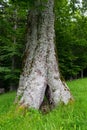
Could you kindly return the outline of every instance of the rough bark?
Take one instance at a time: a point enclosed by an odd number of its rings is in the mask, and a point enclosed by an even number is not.
[[[72,100],[72,95],[71,95],[69,90],[66,85],[65,82],[61,81],[59,72],[57,59],[55,49],[54,39],[55,35],[54,26],[54,15],[53,11],[54,1],[52,0],[47,0],[49,1],[45,4],[44,5],[45,7],[43,11],[35,10],[29,12],[28,21],[29,29],[27,35],[27,42],[26,47],[23,64],[24,64],[23,71],[20,77],[19,88],[18,88],[16,100],[19,100],[20,105],[22,105],[39,109],[43,101],[45,95],[45,93],[47,97],[49,101],[49,103],[53,106],[54,106],[58,105],[60,101],[64,102],[66,104],[68,103],[71,98]],[[45,92],[46,90],[46,94]]]

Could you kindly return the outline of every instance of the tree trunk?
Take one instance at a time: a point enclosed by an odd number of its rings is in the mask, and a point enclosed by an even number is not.
[[[65,103],[66,105],[72,98],[72,96],[64,81],[61,81],[59,72],[57,59],[55,50],[54,37],[55,39],[54,22],[54,15],[53,11],[54,1],[52,0],[48,0],[48,2],[44,4],[45,8],[42,11],[38,8],[34,10],[29,12],[28,20],[29,30],[28,28],[27,38],[27,42],[26,47],[23,64],[24,64],[23,69],[23,71],[20,77],[19,87],[17,93],[16,101],[18,100],[20,104],[28,107],[32,107],[38,109],[39,109],[43,101],[45,95],[45,93],[49,101],[50,105],[55,106],[59,104],[60,102],[61,101]]]
[[[85,71],[81,70],[81,78],[83,78],[84,77],[83,72]]]
[[[17,29],[17,8],[16,10],[15,8],[13,17],[14,19],[14,28],[13,28],[15,32]],[[12,63],[11,70],[13,74],[15,69],[16,67],[15,60],[16,60],[15,56],[12,56]],[[15,83],[11,81],[10,86],[10,91],[15,91],[16,89]],[[14,36],[13,39],[13,43],[15,46],[16,42],[16,36]]]

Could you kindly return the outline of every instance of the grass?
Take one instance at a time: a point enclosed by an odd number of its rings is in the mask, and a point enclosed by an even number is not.
[[[83,79],[81,79],[70,82],[67,82],[68,86],[69,86],[73,96],[74,96],[75,102],[66,106],[62,105],[56,108],[52,111],[47,114],[44,114],[44,115],[40,112],[36,110],[31,109],[25,113],[22,113],[21,109],[17,111],[17,109],[15,112],[15,107],[13,104],[14,99],[16,94],[14,93],[9,93],[2,95],[0,95],[0,130],[87,130],[87,78]]]

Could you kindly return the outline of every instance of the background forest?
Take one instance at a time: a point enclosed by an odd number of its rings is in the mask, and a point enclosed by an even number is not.
[[[55,10],[54,8],[55,14],[55,30],[56,36],[55,40],[56,44],[59,66],[61,74],[66,80],[71,80],[79,78],[82,78],[87,76],[87,29],[87,4],[85,0],[81,1],[77,0],[69,0],[71,1],[63,0],[55,0]],[[16,89],[18,85],[19,77],[20,73],[22,69],[22,62],[26,41],[26,35],[27,29],[30,27],[27,27],[27,18],[28,10],[33,7],[33,2],[24,1],[19,2],[16,0],[12,1],[12,0],[8,2],[4,0],[0,0],[0,88],[5,88],[6,91],[11,90],[11,91]],[[41,7],[41,11],[42,9],[44,7]]]

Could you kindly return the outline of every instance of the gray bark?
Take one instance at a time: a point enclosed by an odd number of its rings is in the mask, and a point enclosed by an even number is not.
[[[39,109],[43,101],[45,95],[45,91],[47,91],[46,93],[50,104],[54,106],[57,106],[60,102],[61,101],[65,103],[66,104],[72,99],[72,95],[71,95],[69,90],[66,84],[64,84],[66,83],[61,81],[59,72],[57,59],[56,56],[54,40],[55,35],[54,26],[54,15],[53,11],[54,1],[52,0],[48,0],[48,1],[45,5],[45,7],[43,11],[36,10],[30,11],[28,20],[29,28],[27,36],[27,41],[25,53],[24,58],[24,64],[23,71],[20,77],[19,87],[17,93],[16,101],[19,100],[20,105],[23,105],[28,107],[32,107],[38,109]],[[48,90],[47,88],[48,86]]]
[[[85,71],[81,70],[81,78],[83,78],[84,77],[83,72]]]

